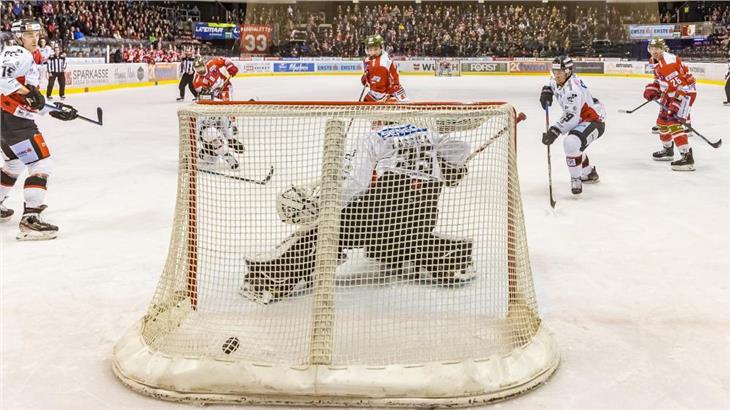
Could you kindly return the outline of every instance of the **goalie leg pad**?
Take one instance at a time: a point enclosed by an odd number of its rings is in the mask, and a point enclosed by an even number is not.
[[[262,304],[269,304],[300,293],[308,289],[311,285],[315,261],[317,234],[316,228],[311,228],[295,232],[277,247],[272,253],[258,257],[246,259],[247,272],[240,290],[243,296],[255,302]]]

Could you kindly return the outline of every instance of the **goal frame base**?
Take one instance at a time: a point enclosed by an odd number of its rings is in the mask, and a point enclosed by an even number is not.
[[[167,401],[207,404],[252,404],[306,406],[407,407],[437,407],[470,406],[501,401],[526,392],[542,385],[558,367],[560,359],[557,345],[551,333],[542,325],[530,342],[504,355],[495,355],[482,359],[403,365],[377,366],[336,366],[314,365],[291,366],[215,359],[206,359],[167,355],[153,350],[140,335],[141,321],[117,343],[113,357],[113,372],[120,381],[133,391]]]

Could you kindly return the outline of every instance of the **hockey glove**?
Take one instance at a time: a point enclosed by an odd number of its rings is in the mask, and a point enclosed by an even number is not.
[[[659,86],[657,82],[653,82],[653,83],[646,85],[645,88],[643,95],[645,99],[650,101],[658,99],[660,97],[661,93]]]
[[[29,85],[24,86],[29,89],[29,93],[25,95],[25,99],[28,104],[32,109],[37,110],[41,110],[45,105],[45,99],[38,89],[35,86]]]
[[[78,117],[77,110],[73,107],[69,105],[61,103],[62,102],[58,102],[54,104],[56,105],[57,110],[52,111],[48,114],[52,117],[63,121],[70,121],[75,119]]]
[[[540,103],[544,110],[545,109],[546,109],[552,105],[553,99],[553,93],[552,88],[548,86],[544,86],[542,89],[540,97]]]
[[[668,112],[677,119],[680,123],[684,123],[686,120],[678,115],[682,105],[682,100],[678,99],[672,99],[667,107]]]
[[[547,145],[551,145],[558,137],[560,135],[560,131],[557,127],[553,126],[551,126],[546,133],[543,133],[542,140],[543,144]]]

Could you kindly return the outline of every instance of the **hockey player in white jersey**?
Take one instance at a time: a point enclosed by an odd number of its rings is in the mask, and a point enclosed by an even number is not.
[[[468,239],[449,238],[433,232],[439,216],[438,201],[443,188],[457,186],[467,174],[467,159],[470,153],[470,145],[450,135],[438,133],[412,124],[386,125],[381,124],[362,140],[344,165],[338,250],[341,259],[346,249],[363,248],[367,257],[378,261],[388,275],[443,286],[454,286],[467,283],[475,277],[472,262],[472,241]],[[303,291],[311,286],[318,230],[319,188],[317,182],[291,187],[280,194],[277,204],[279,216],[284,223],[299,225],[298,229],[269,254],[246,259],[247,271],[241,291],[242,295],[259,303],[267,304]]]
[[[554,59],[552,66],[552,77],[548,85],[543,87],[540,97],[540,102],[543,108],[547,110],[552,104],[554,95],[563,110],[561,118],[549,127],[546,133],[543,133],[542,142],[546,145],[550,145],[561,135],[565,135],[563,143],[567,163],[571,177],[571,192],[576,195],[582,194],[582,183],[597,183],[599,178],[595,165],[590,165],[588,157],[585,153],[586,148],[603,134],[605,130],[605,110],[602,104],[592,96],[584,82],[573,73],[574,65],[572,59],[566,56],[561,56]]]
[[[17,44],[4,47],[0,55],[0,100],[2,105],[0,142],[4,163],[0,172],[0,221],[8,221],[15,211],[2,205],[22,172],[27,168],[28,174],[24,182],[24,212],[19,225],[20,233],[16,236],[20,240],[39,240],[56,238],[58,231],[58,227],[42,220],[40,214],[47,207],[44,203],[48,179],[51,172],[50,152],[34,120],[37,115],[48,112],[56,119],[67,121],[77,118],[76,110],[67,105],[62,105],[63,109],[49,110],[45,105],[45,100],[38,88],[40,81],[39,65],[41,57],[40,52],[37,48],[42,27],[38,22],[31,20],[23,20],[13,22],[11,32]]]

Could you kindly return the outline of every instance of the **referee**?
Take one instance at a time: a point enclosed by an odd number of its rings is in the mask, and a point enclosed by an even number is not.
[[[184,100],[185,90],[186,85],[194,97],[197,97],[192,84],[194,77],[193,59],[191,50],[186,50],[185,56],[181,61],[180,65],[180,69],[181,77],[179,85],[180,96],[176,101],[180,101]]]
[[[65,53],[62,53],[59,47],[54,47],[54,54],[48,58],[47,62],[48,76],[47,99],[52,99],[51,95],[54,85],[56,79],[58,79],[59,89],[59,95],[62,101],[65,99],[65,73],[67,66]]]

